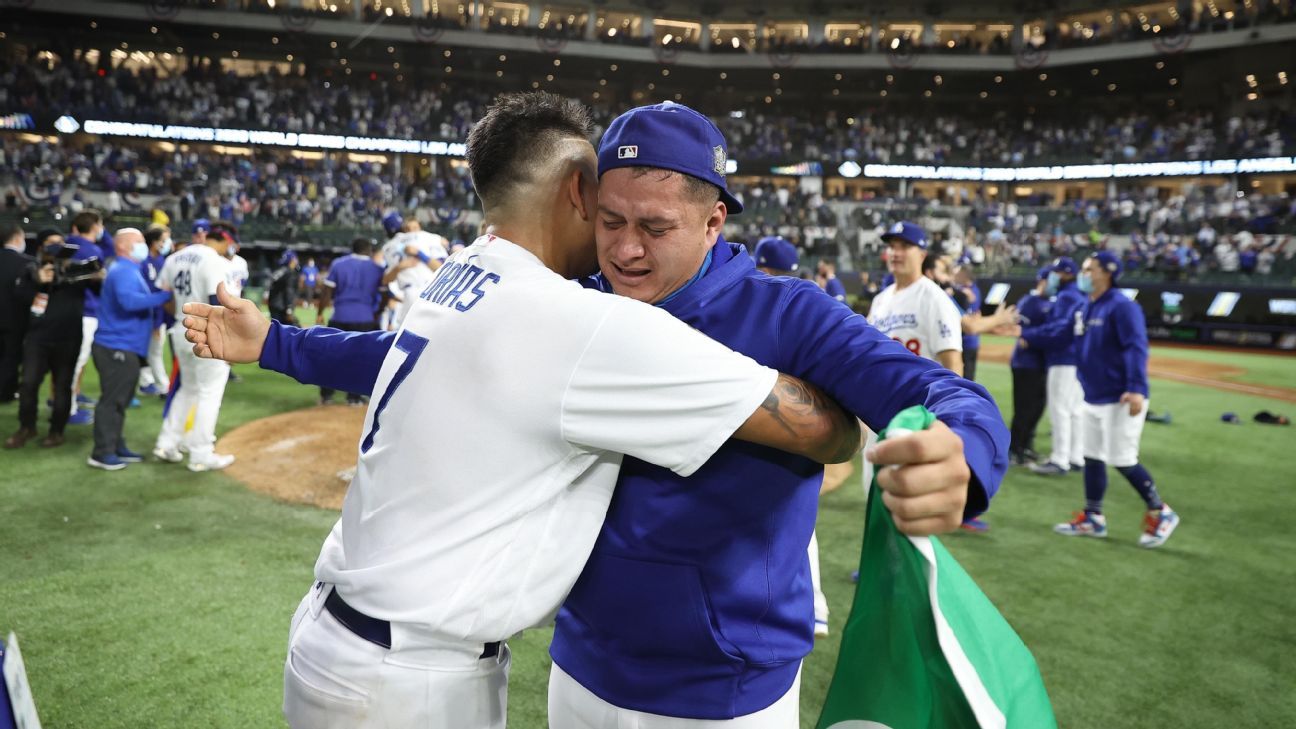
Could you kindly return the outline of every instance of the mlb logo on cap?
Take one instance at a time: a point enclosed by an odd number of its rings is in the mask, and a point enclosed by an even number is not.
[[[638,157],[638,145],[626,145],[618,148],[618,159],[632,159]]]

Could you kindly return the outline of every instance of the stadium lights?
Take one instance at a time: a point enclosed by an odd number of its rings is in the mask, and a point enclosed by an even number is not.
[[[1270,157],[1262,158],[1167,162],[1075,165],[1009,168],[985,168],[944,166],[867,164],[863,169],[863,176],[872,178],[960,181],[1018,182],[1072,180],[1098,180],[1111,179],[1296,172],[1296,157]]]
[[[838,173],[842,176],[848,178],[856,178],[863,172],[863,168],[857,163],[853,161],[847,161],[838,166]]]

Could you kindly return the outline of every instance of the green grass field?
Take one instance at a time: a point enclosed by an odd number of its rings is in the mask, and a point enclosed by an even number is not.
[[[1016,469],[1010,473],[990,515],[991,533],[950,535],[945,542],[1034,650],[1064,728],[1279,727],[1296,725],[1296,624],[1289,615],[1296,596],[1296,541],[1286,519],[1296,512],[1296,429],[1255,425],[1249,415],[1263,408],[1296,415],[1296,406],[1168,382],[1154,382],[1152,408],[1173,410],[1174,424],[1146,426],[1142,457],[1184,523],[1164,549],[1150,552],[1135,547],[1143,507],[1132,490],[1113,472],[1107,510],[1112,537],[1106,541],[1062,539],[1049,530],[1083,503],[1079,476],[1048,480]],[[17,631],[43,722],[48,727],[284,727],[280,714],[281,672],[289,618],[311,580],[311,565],[336,514],[273,502],[218,474],[191,474],[182,467],[150,462],[113,474],[87,468],[90,430],[70,428],[69,443],[59,450],[0,451],[0,631]],[[813,726],[836,660],[836,645],[854,593],[848,578],[858,559],[863,500],[857,477],[824,500],[818,530],[825,587],[831,602],[833,637],[820,643],[804,664],[802,726]],[[313,404],[315,392],[247,365],[237,369],[245,381],[228,386],[219,430],[272,414]],[[548,630],[535,630],[512,642],[511,727],[544,727]],[[1263,373],[1274,384],[1296,384],[1296,359],[1227,353],[1227,362]],[[128,414],[127,439],[139,451],[152,447],[162,406],[153,398]],[[1009,403],[1009,373],[1003,365],[983,364],[981,378],[1001,403]],[[16,428],[16,405],[0,409],[1,434]],[[1227,409],[1244,415],[1244,425],[1222,425],[1218,416]],[[98,394],[92,371],[86,391]]]

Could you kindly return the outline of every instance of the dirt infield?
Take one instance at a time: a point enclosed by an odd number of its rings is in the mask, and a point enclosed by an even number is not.
[[[226,472],[253,490],[267,494],[278,500],[340,510],[356,459],[358,442],[367,408],[337,405],[310,408],[267,417],[235,428],[219,440],[219,451],[237,455],[237,460]]]
[[[1245,373],[1244,369],[1228,365],[1195,361],[1153,354],[1149,360],[1149,375],[1153,377],[1213,388],[1225,391],[1258,396],[1296,403],[1296,388],[1262,385],[1238,382],[1232,379]],[[980,360],[1007,364],[1011,354],[1011,344],[985,343],[980,350]]]

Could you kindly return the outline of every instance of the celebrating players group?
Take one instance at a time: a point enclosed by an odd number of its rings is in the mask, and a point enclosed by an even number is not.
[[[77,218],[70,238],[46,234],[30,280],[33,321],[99,312],[99,329],[84,328],[103,386],[90,465],[114,470],[141,458],[121,440],[121,419],[164,330],[179,363],[154,456],[199,470],[223,468],[233,459],[214,452],[214,426],[231,363],[253,363],[367,405],[355,477],[291,625],[284,675],[284,712],[293,727],[504,727],[512,635],[554,621],[548,715],[551,727],[798,727],[801,662],[827,628],[813,533],[825,464],[847,463],[865,446],[865,485],[875,478],[898,529],[913,536],[979,528],[1011,460],[1026,463],[1034,428],[1029,412],[1015,412],[1012,438],[987,390],[974,382],[976,335],[990,330],[1020,334],[1013,379],[1023,393],[1046,380],[1055,451],[1040,473],[1085,472],[1086,509],[1058,533],[1106,537],[1102,500],[1108,461],[1148,500],[1143,546],[1160,546],[1178,522],[1138,460],[1138,440],[1147,405],[1146,340],[1140,311],[1115,288],[1120,262],[1103,252],[1079,265],[1063,258],[1042,274],[1039,295],[982,318],[979,299],[938,254],[918,224],[898,222],[885,235],[891,283],[875,297],[867,320],[847,307],[830,266],[816,283],[796,278],[797,249],[782,239],[762,239],[753,255],[721,234],[728,216],[743,212],[725,181],[726,139],[707,117],[671,102],[629,110],[614,121],[594,149],[588,111],[576,102],[540,92],[501,96],[474,126],[466,144],[469,168],[483,211],[482,236],[459,251],[392,213],[379,264],[366,238],[330,267],[331,326],[295,327],[296,256],[285,253],[269,282],[270,320],[239,293],[248,273],[236,267],[238,238],[232,226],[197,220],[189,245],[171,252],[166,230],[118,230],[108,252],[98,248],[102,223]],[[77,378],[71,333],[64,344],[40,344],[24,377],[21,429],[5,445],[16,448],[35,435],[35,391],[48,368],[55,373],[51,437],[61,433]],[[938,416],[930,430],[879,443],[871,436],[900,411],[921,403]],[[90,257],[116,261],[103,272],[66,273]],[[384,288],[395,302],[386,325],[374,316]],[[159,306],[173,307],[181,325],[165,330]],[[161,368],[148,367],[154,388],[166,383]],[[835,485],[850,471],[828,470]]]

